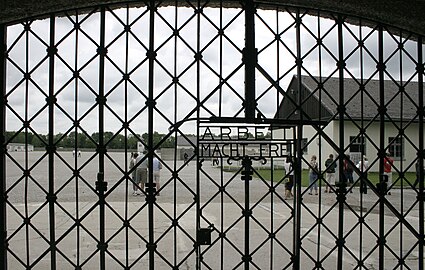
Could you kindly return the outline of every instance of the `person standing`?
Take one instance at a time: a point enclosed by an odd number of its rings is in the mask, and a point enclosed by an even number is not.
[[[360,193],[362,193],[366,194],[367,192],[367,186],[365,181],[365,177],[367,179],[368,161],[367,157],[364,155],[362,159],[358,162],[357,167],[364,176],[364,179],[362,176],[360,179]]]
[[[350,158],[350,155],[347,155],[345,160],[344,161],[343,167],[343,171],[345,178],[346,182],[350,183],[351,187],[354,183],[353,174],[354,168]],[[352,189],[350,189],[350,193],[352,193]]]
[[[386,153],[386,155],[384,159],[384,175],[388,176],[387,177],[387,190],[389,190],[392,184],[392,168],[394,160],[393,159],[389,153]],[[391,193],[392,192],[388,191],[387,195],[391,195]]]
[[[153,158],[153,175],[154,181],[156,184],[156,188],[157,192],[156,195],[159,196],[160,182],[160,170],[162,169],[162,165],[158,158],[155,155]]]
[[[317,186],[318,172],[318,168],[317,159],[316,155],[312,155],[311,159],[309,164],[310,164],[309,180],[310,190],[308,194],[312,195],[312,192],[314,188],[315,194],[316,195],[318,195]]]
[[[331,186],[334,186],[335,184],[335,171],[337,166],[336,163],[333,158],[333,154],[330,154],[328,159],[325,161],[326,173],[326,177],[327,185],[326,183],[325,193],[330,192],[328,193],[332,193],[333,192]]]
[[[133,183],[133,191],[132,195],[135,196],[139,195],[137,193],[137,191],[138,187],[136,179],[136,169],[134,169],[131,174],[131,178]],[[133,169],[134,166],[136,162],[137,156],[138,158],[138,153],[131,153],[129,168],[130,170]]]
[[[291,199],[289,198],[293,197],[292,190],[294,179],[293,181],[294,173],[292,163],[292,158],[288,156],[286,159],[286,162],[284,163],[284,167],[287,180],[285,183],[285,194],[284,198],[287,199]]]
[[[137,166],[136,173],[136,177],[137,181],[136,182],[140,187],[142,191],[143,192],[139,195],[143,195],[145,184],[147,180],[147,171],[148,165],[147,158],[145,154],[148,152],[144,151],[143,154],[145,155],[138,155],[135,162],[135,166]],[[145,158],[142,162],[142,160],[145,156]]]
[[[413,185],[414,188],[416,188],[420,181],[420,163],[418,159],[417,162],[415,164],[416,179]],[[422,169],[423,173],[423,175],[425,175],[425,171],[423,167]]]
[[[189,157],[188,153],[186,151],[184,154],[184,163],[187,167],[189,165],[188,161]]]

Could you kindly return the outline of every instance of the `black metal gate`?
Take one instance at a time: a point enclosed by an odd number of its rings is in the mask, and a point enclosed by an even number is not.
[[[0,229],[4,246],[0,249],[3,269],[424,269],[424,174],[423,37],[407,31],[345,15],[296,7],[272,6],[260,1],[243,1],[238,8],[226,8],[226,2],[191,1],[177,2],[172,6],[158,1],[130,2],[115,6],[102,6],[33,18],[11,25],[1,25],[0,84],[2,91],[0,116],[1,216]],[[293,177],[292,197],[284,190],[290,173]],[[143,173],[147,166],[146,184],[135,183]],[[158,184],[155,168],[162,167]],[[139,152],[139,158],[132,160],[132,152]],[[285,171],[287,157],[293,160]]]
[[[253,268],[260,269],[267,267],[272,269],[290,267],[292,263],[295,227],[294,222],[295,201],[292,192],[293,179],[289,180],[289,175],[294,175],[294,163],[289,160],[293,155],[294,145],[294,140],[274,139],[271,134],[267,134],[268,127],[263,124],[249,125],[243,125],[229,122],[221,123],[201,123],[198,141],[198,156],[201,161],[199,184],[200,188],[200,223],[198,231],[198,242],[201,246],[200,253],[200,268],[214,269],[239,268],[249,269]],[[289,165],[284,173],[273,174],[276,171],[283,172],[283,165],[287,161]],[[262,172],[271,172],[271,179],[267,178]],[[287,194],[282,191],[288,184]],[[295,193],[300,187],[294,187]],[[206,235],[207,241],[202,241]]]

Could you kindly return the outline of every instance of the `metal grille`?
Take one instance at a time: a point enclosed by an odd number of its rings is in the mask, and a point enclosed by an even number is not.
[[[330,269],[424,269],[424,172],[424,168],[423,85],[424,67],[422,37],[406,31],[352,17],[293,7],[273,6],[254,1],[244,1],[239,8],[225,8],[223,4],[210,6],[209,2],[186,1],[184,7],[164,6],[159,1],[150,1],[141,6],[102,6],[50,15],[47,19],[29,19],[14,25],[0,25],[2,45],[0,80],[2,89],[1,132],[2,199],[0,228],[4,244],[1,253],[4,269]],[[270,134],[257,141],[268,145],[283,140],[291,141],[284,155],[263,155],[261,148],[242,155],[211,157],[199,155],[207,127],[214,127],[219,133],[230,129],[265,127]],[[283,172],[284,157],[293,156],[294,198],[284,199],[284,187],[288,172]],[[147,161],[148,181],[138,196],[132,196],[136,167]],[[337,178],[334,184],[324,161],[333,153]],[[162,166],[160,186],[155,186],[153,167],[155,157]],[[317,179],[309,182],[309,171],[315,171],[309,159],[314,154],[318,158]],[[386,153],[393,156],[390,179],[386,173]],[[136,165],[130,168],[130,152],[142,154]],[[351,183],[343,169],[352,164],[355,178]],[[356,166],[364,156],[368,157],[368,167]],[[224,133],[230,141],[235,133]]]

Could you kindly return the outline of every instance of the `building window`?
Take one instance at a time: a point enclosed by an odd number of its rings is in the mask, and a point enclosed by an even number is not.
[[[401,159],[404,155],[404,142],[402,137],[389,137],[388,140],[389,147],[388,150],[389,153],[392,157]]]
[[[350,136],[350,145],[349,149],[350,153],[366,153],[366,146],[365,142],[364,137],[362,137]]]

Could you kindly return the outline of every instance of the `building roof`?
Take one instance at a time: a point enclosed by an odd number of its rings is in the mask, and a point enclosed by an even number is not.
[[[275,117],[296,119],[295,111],[295,107],[290,99],[298,100],[297,94],[301,92],[302,108],[311,119],[329,120],[333,117],[338,118],[338,105],[340,97],[340,82],[339,78],[321,78],[317,77],[301,76],[301,82],[302,90],[298,92],[298,81],[297,76],[294,76],[286,91],[289,98],[284,98]],[[374,80],[362,81],[357,79],[345,78],[343,82],[344,92],[344,101],[346,116],[355,120],[379,120],[379,109],[381,104],[380,85],[380,80]],[[383,80],[383,97],[386,110],[386,120],[400,121],[398,120],[409,121],[416,118],[418,109],[419,91],[419,86],[418,82],[401,83],[388,80]]]

